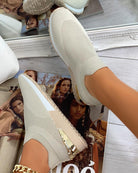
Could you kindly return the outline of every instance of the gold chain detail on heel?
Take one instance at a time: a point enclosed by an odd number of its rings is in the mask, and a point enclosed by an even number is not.
[[[14,168],[13,173],[39,173],[37,171],[33,171],[32,169],[25,166],[16,164]]]
[[[69,157],[71,158],[69,159],[73,159],[79,152],[77,148],[71,141],[68,137],[64,132],[62,129],[58,129],[61,137],[63,141],[63,142],[65,145],[68,152]]]

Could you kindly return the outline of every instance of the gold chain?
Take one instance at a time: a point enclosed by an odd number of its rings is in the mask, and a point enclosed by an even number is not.
[[[37,172],[32,170],[32,169],[25,166],[16,164],[14,168],[13,173],[39,173]]]

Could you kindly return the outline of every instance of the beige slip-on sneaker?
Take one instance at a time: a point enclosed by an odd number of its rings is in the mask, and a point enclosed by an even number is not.
[[[54,4],[54,0],[24,0],[23,3],[23,7],[24,11],[28,13],[29,14],[35,15],[39,15],[44,13],[48,11]]]
[[[18,72],[19,68],[19,66],[17,58],[14,53],[7,44],[2,38],[0,35],[0,84],[1,84],[7,80],[13,77],[14,77],[14,75]]]
[[[91,75],[101,68],[105,67],[105,66],[102,61],[101,61],[97,55],[95,50],[87,34],[82,26],[73,14],[68,10],[62,7],[57,9],[52,13],[50,17],[49,28],[51,40],[56,51],[68,67],[69,69],[72,81],[74,95],[77,101],[81,103],[80,100],[81,100],[88,105],[96,105],[100,103],[95,97],[91,96],[85,86],[84,79],[86,75]]]
[[[79,15],[83,13],[84,9],[87,5],[89,1],[90,0],[55,0],[55,3],[56,5],[64,7],[68,9],[73,13],[77,15]]]
[[[19,77],[19,83],[23,97],[24,101],[24,109],[25,131],[25,138],[24,143],[25,143],[31,139],[34,139],[40,142],[47,150],[49,154],[49,165],[51,169],[55,167],[60,163],[69,160],[73,159],[76,155],[77,154],[87,147],[87,143],[73,126],[61,112],[52,100],[47,94],[43,92],[39,86],[33,79],[28,76],[22,73]]]

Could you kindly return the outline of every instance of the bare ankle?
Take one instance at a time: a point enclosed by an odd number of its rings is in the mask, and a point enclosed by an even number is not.
[[[43,145],[39,142],[33,139],[29,140],[24,146],[22,155],[21,159],[20,164],[31,168],[34,170],[39,172],[40,173],[45,173],[45,171],[49,172],[49,168],[50,170],[48,163],[48,152]],[[36,149],[37,147],[37,151]]]
[[[108,67],[104,67],[100,69],[93,74],[91,75],[86,75],[85,78],[85,85],[90,94],[96,98],[97,98],[95,91],[95,89],[99,88],[100,83],[102,83],[102,80],[106,80],[105,79],[104,77],[108,75],[109,71],[111,72]]]

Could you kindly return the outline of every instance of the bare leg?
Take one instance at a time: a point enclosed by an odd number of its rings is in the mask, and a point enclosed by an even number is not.
[[[30,140],[24,145],[21,159],[20,164],[28,167],[35,171],[38,171],[38,173],[47,173],[49,172],[48,157],[48,153],[44,146],[40,143],[37,141],[33,139]]]
[[[86,87],[90,93],[90,94],[94,96],[103,104],[113,111],[134,134],[138,137],[138,92],[129,87],[122,82],[115,76],[111,70],[105,67],[99,70],[92,75],[88,76],[85,77],[85,83]]]

